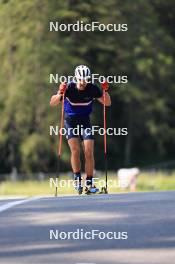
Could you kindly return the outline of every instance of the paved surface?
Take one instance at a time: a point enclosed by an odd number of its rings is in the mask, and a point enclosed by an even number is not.
[[[20,204],[10,204],[10,208],[0,212],[0,264],[16,263],[21,264],[25,263],[36,264],[40,263],[55,264],[75,264],[79,263],[98,264],[146,264],[150,263],[159,264],[175,264],[175,192],[158,192],[156,193],[137,193],[109,195],[84,196],[80,197],[76,196],[72,197],[44,198],[33,200]],[[127,232],[128,239],[98,240],[100,239],[88,240],[72,240],[50,239],[50,230],[53,230],[55,235],[57,231],[70,232],[76,231],[78,228],[84,231],[99,230],[105,232]],[[0,209],[4,204],[15,201],[20,201],[20,199],[5,200],[0,202]]]

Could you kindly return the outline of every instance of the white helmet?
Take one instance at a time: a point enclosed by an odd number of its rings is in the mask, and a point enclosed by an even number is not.
[[[90,70],[87,66],[81,65],[80,65],[76,67],[75,72],[75,77],[78,79],[83,80],[87,78],[90,78],[91,74]]]

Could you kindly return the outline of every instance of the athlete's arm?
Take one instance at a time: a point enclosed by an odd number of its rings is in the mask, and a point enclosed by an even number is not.
[[[67,84],[66,83],[62,83],[61,85],[60,83],[59,89],[57,94],[52,96],[50,100],[50,106],[54,106],[58,105],[61,101],[63,96],[63,94],[65,94],[67,88]]]
[[[52,96],[50,100],[50,106],[55,106],[59,104],[61,102],[62,98],[62,94],[58,93],[57,94]]]
[[[108,92],[105,92],[105,106],[111,106],[111,100],[110,96]],[[104,104],[104,100],[103,96],[97,99],[100,103]]]

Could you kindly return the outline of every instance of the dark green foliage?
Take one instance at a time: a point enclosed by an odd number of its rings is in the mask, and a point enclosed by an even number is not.
[[[110,91],[112,99],[112,106],[108,111],[108,125],[115,127],[128,127],[129,136],[115,136],[108,138],[109,164],[109,169],[116,169],[122,166],[146,165],[152,163],[172,159],[175,145],[175,112],[174,108],[175,88],[175,76],[174,72],[175,66],[175,30],[174,26],[175,10],[174,1],[165,1],[161,0],[151,1],[132,1],[110,0],[106,1],[92,0],[87,2],[70,0],[34,1],[9,0],[0,2],[0,111],[1,115],[0,130],[0,172],[9,172],[14,165],[21,171],[55,171],[58,140],[57,136],[49,136],[49,125],[59,125],[60,108],[50,108],[49,103],[50,97],[57,89],[57,85],[49,83],[49,73],[57,73],[64,75],[73,75],[75,65],[82,63],[87,64],[93,72],[103,75],[127,75],[129,81],[127,85],[111,84]],[[74,23],[79,20],[86,22],[97,21],[105,24],[110,23],[128,23],[128,32],[49,32],[49,21],[59,21],[65,23]],[[97,169],[103,169],[103,137],[97,137],[95,150]],[[94,124],[102,125],[102,106],[96,105],[92,119]],[[69,150],[65,140],[63,147],[63,168],[70,168],[69,161]]]

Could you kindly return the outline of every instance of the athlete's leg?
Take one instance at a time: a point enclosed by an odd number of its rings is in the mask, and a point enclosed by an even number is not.
[[[71,122],[69,123],[66,119],[65,121],[65,127],[67,131],[66,138],[68,139],[68,143],[71,151],[71,163],[73,174],[74,182],[74,186],[76,190],[77,190],[79,194],[83,194],[82,193],[83,190],[81,181],[82,181],[80,169],[81,169],[80,154],[80,145],[79,138],[75,135],[74,134],[72,128],[74,128],[74,126]]]
[[[89,177],[90,178],[94,177],[93,176],[94,166],[94,140],[92,139],[86,139],[88,140],[83,140],[83,147],[85,158],[85,170],[87,177],[87,181]]]
[[[68,142],[71,152],[71,162],[73,173],[81,172],[80,171],[81,167],[80,156],[80,146],[79,139],[75,137],[70,139],[69,138]]]

